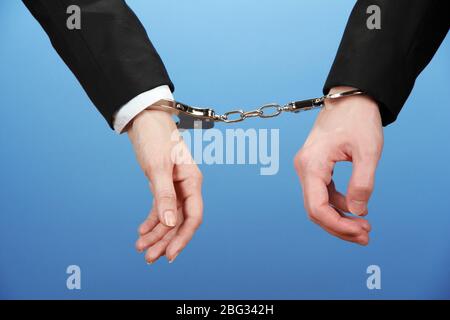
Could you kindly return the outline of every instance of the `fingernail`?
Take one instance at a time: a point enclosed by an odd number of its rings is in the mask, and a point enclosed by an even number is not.
[[[180,253],[176,253],[170,261],[169,259],[169,264],[173,263],[175,259],[176,259],[179,254]]]
[[[174,227],[176,224],[176,216],[174,211],[172,210],[166,210],[163,215],[164,215],[164,221],[167,226]]]
[[[349,210],[350,208],[351,213],[355,214],[356,215],[360,215],[364,214],[367,210],[367,204],[365,201],[351,200],[350,206]]]
[[[147,261],[147,265],[150,265],[154,263],[151,261]]]

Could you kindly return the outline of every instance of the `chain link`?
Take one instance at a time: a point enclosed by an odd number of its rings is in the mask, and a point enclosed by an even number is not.
[[[234,123],[243,121],[248,118],[256,117],[263,118],[271,118],[279,116],[283,112],[290,111],[294,111],[292,109],[293,103],[287,104],[282,106],[282,105],[274,103],[270,103],[272,104],[267,104],[263,105],[257,109],[246,111],[239,109],[228,111],[221,115],[217,115],[215,120],[220,121],[227,123]]]

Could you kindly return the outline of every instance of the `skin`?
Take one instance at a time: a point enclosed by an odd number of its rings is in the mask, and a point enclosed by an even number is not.
[[[186,146],[182,140],[174,139],[179,137],[178,131],[171,115],[163,111],[153,110],[147,110],[138,115],[127,132],[134,148],[138,162],[150,182],[150,188],[154,198],[153,205],[148,217],[141,225],[138,230],[139,238],[136,243],[136,247],[139,252],[146,251],[145,258],[148,263],[153,263],[162,256],[166,256],[169,262],[173,261],[189,242],[202,222],[203,210],[203,203],[201,191],[202,179],[202,174],[193,160]],[[173,155],[173,150],[178,150],[177,156]]]
[[[294,164],[302,186],[305,208],[310,219],[331,234],[341,239],[363,245],[368,245],[371,227],[368,221],[364,218],[368,213],[367,205],[373,189],[376,168],[382,152],[383,144],[383,132],[380,114],[376,102],[366,96],[356,96],[333,100],[327,100],[316,121],[305,143],[295,157]],[[183,142],[173,138],[178,136],[176,124],[167,112],[155,110],[147,110],[137,116],[128,131],[129,138],[133,144],[137,159],[150,183],[150,189],[154,196],[154,201],[148,217],[139,227],[136,247],[139,252],[146,251],[145,258],[148,263],[153,263],[164,255],[171,263],[186,246],[202,222],[203,210],[203,203],[201,191],[202,175]],[[350,161],[354,165],[346,196],[336,190],[332,177],[335,164],[340,161]],[[332,89],[331,93],[355,89],[348,87],[337,87]],[[180,156],[173,156],[174,147],[182,151]]]
[[[381,119],[378,107],[375,101],[366,96],[354,96],[340,99],[334,101],[330,100],[326,101],[325,108],[321,110],[313,128],[303,146],[295,157],[294,164],[302,186],[305,208],[310,219],[331,234],[341,239],[363,245],[368,245],[371,227],[367,220],[362,218],[368,214],[367,205],[374,187],[375,171],[382,152],[383,144],[383,132]],[[332,180],[334,165],[340,161],[351,161],[353,168],[346,195],[337,191]],[[355,89],[348,87],[338,87],[331,89],[331,93]],[[351,212],[353,215],[345,215]]]

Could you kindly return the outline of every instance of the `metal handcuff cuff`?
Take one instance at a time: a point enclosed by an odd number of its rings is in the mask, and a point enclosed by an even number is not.
[[[167,111],[175,115],[180,119],[176,126],[180,129],[195,129],[193,128],[208,129],[213,128],[215,122],[233,123],[240,122],[248,118],[258,117],[261,118],[272,118],[277,116],[284,112],[291,112],[295,113],[320,108],[324,105],[325,100],[330,99],[332,100],[352,96],[365,94],[364,92],[356,89],[353,90],[330,94],[325,95],[319,98],[295,101],[282,105],[274,103],[263,105],[257,109],[246,111],[239,109],[229,111],[223,114],[217,114],[214,109],[208,108],[201,108],[195,107],[175,101],[167,100],[160,100],[148,109],[155,109]]]

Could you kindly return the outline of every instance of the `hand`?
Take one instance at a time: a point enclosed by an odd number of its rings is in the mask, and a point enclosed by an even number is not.
[[[202,221],[203,205],[201,190],[202,176],[197,166],[194,162],[184,142],[180,139],[178,131],[171,115],[163,111],[155,110],[147,110],[138,115],[133,122],[128,134],[133,145],[139,163],[150,182],[150,187],[154,197],[153,206],[148,217],[139,228],[139,238],[136,244],[137,250],[141,252],[147,250],[145,258],[148,263],[153,263],[164,254],[171,263],[191,239]]]
[[[304,145],[295,158],[295,167],[300,179],[303,191],[304,203],[309,218],[331,234],[344,240],[353,242],[363,245],[367,245],[369,241],[370,224],[363,218],[345,215],[344,213],[351,213],[358,216],[365,216],[368,212],[367,205],[374,186],[374,178],[377,165],[380,158],[383,146],[383,133],[381,119],[377,104],[370,98],[366,96],[353,96],[325,102],[325,107],[320,113],[311,132]],[[352,161],[353,169],[346,196],[336,190],[332,178],[334,166],[338,161]],[[346,87],[332,88],[331,93],[355,89]]]

